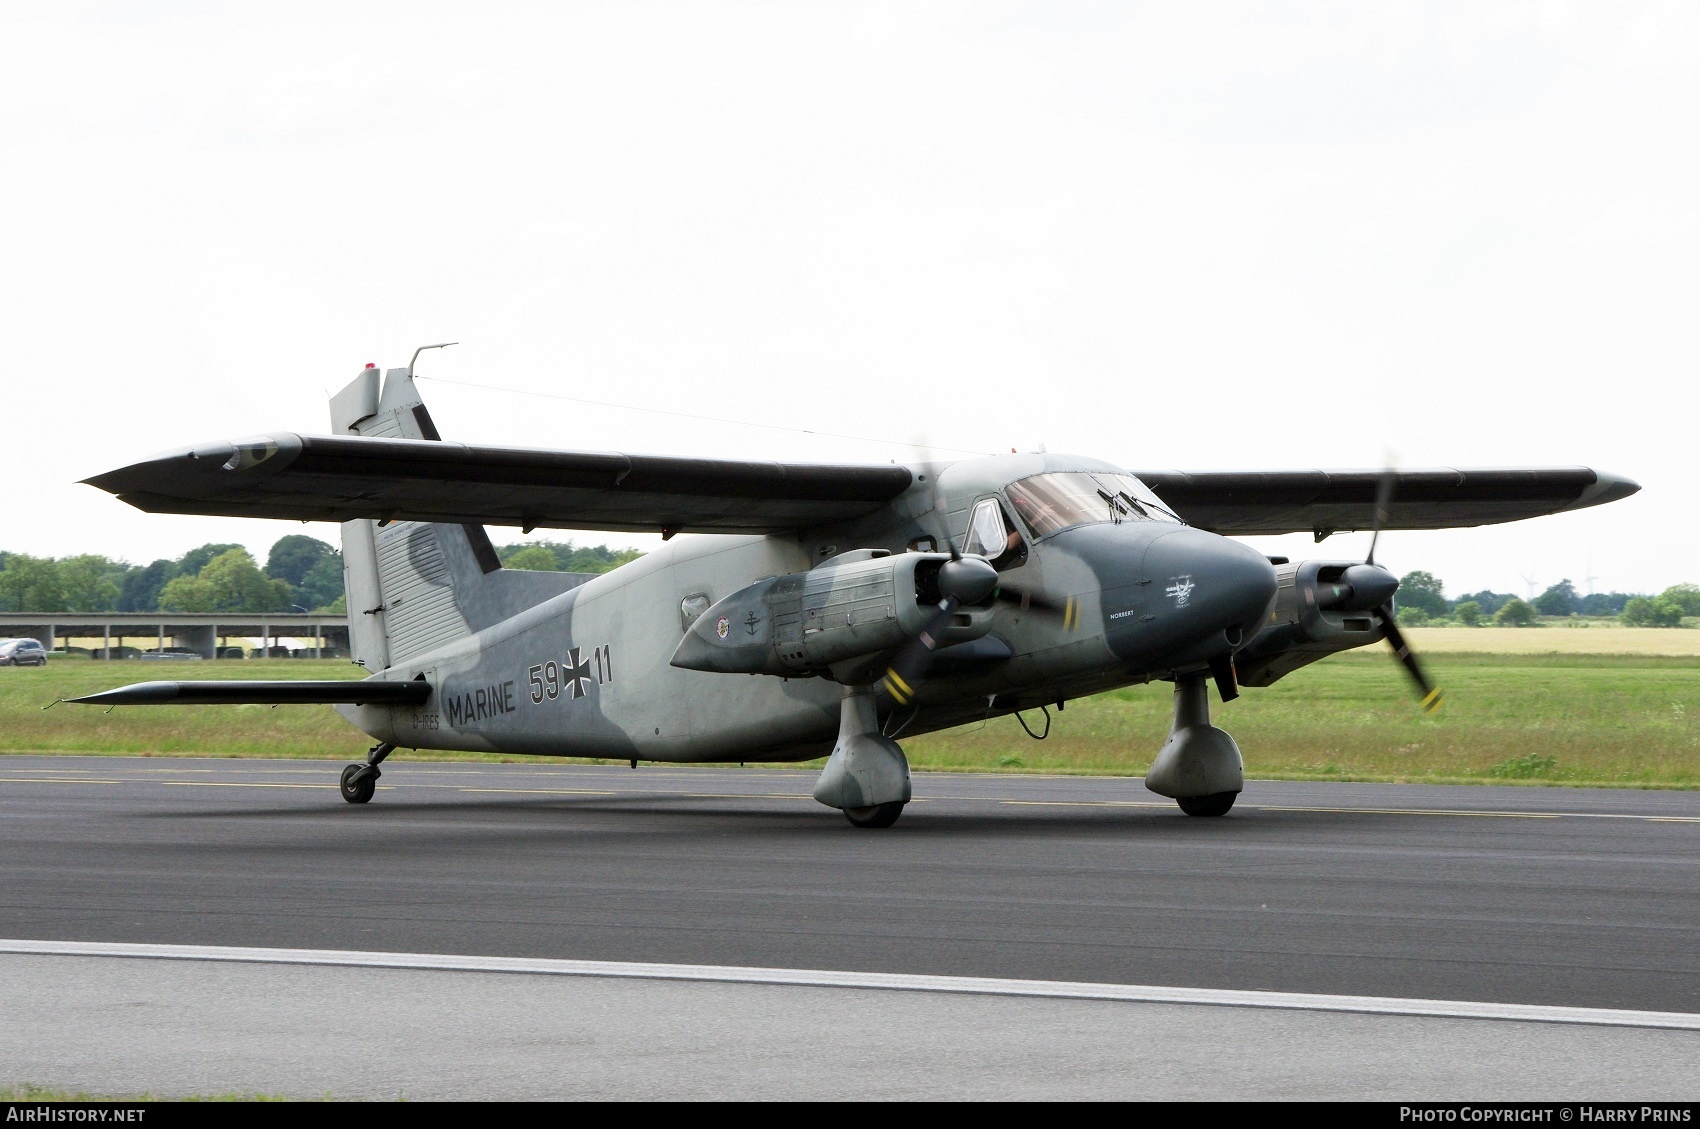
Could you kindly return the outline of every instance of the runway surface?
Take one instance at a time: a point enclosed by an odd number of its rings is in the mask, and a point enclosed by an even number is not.
[[[1550,1024],[741,984],[34,956],[0,956],[0,1066],[18,1079],[105,1092],[184,1094],[234,1092],[366,1098],[715,1098],[888,1100],[907,1099],[1350,1098],[1391,1100],[1692,1101],[1700,1032]]]
[[[342,804],[331,763],[7,756],[0,766],[0,937],[512,956],[971,976],[1700,1013],[1700,793],[1252,782],[1228,818],[1192,819],[1129,779],[917,775],[917,800],[890,831],[859,831],[808,798],[811,772],[392,763],[371,806]],[[702,1040],[726,1024],[731,999],[747,1033],[829,1071],[832,1050],[864,1025],[906,1016],[919,1027],[869,1048],[861,1088],[806,1092],[907,1094],[912,1072],[879,1067],[887,1053],[926,1061],[979,1046],[992,1064],[933,1080],[936,1094],[1198,1094],[1209,1046],[1177,1031],[1232,1031],[1240,1096],[1316,1093],[1399,1096],[1420,1083],[1462,1097],[1547,1075],[1517,1056],[1538,1053],[1582,1080],[1674,1085],[1700,1070],[1700,1037],[1693,1032],[1571,1031],[1500,1021],[1249,1014],[1243,1009],[1049,1000],[918,999],[906,992],[738,985],[623,984],[584,980],[534,989],[561,1009],[508,1021],[571,1042],[573,1015],[620,1014],[602,1049],[646,1043],[679,1082],[750,1045]],[[525,999],[531,977],[485,973],[221,968],[198,979],[158,961],[8,955],[4,971],[57,961],[105,971],[52,978],[69,1012],[118,1023],[81,984],[118,984],[181,1011],[196,994],[176,981],[226,985],[214,1029],[251,1030],[253,999],[227,986],[250,976],[287,1026],[317,1013],[327,1034],[377,1022],[347,1001],[385,994],[400,1043],[410,1009],[443,1007],[437,993]],[[1045,1064],[1118,1046],[1123,1070],[1096,1073],[1098,1089],[1055,1090]],[[59,1081],[87,1085],[150,1060],[138,1050]],[[5,976],[8,1012],[42,1006],[32,977]],[[11,1075],[46,1051],[35,1041],[0,1049]],[[287,1092],[324,1092],[308,1060],[337,1040],[319,1040]],[[1016,1017],[1053,1041],[1039,1045],[1002,1026]],[[1306,1055],[1340,1067],[1330,1078],[1295,1067]],[[1017,1043],[1028,1048],[1027,1074],[1007,1065]],[[88,1048],[67,1019],[64,1048]],[[1483,1039],[1501,1049],[1498,1058],[1468,1052]],[[216,1072],[195,1084],[242,1081]],[[422,976],[439,989],[402,988]]]

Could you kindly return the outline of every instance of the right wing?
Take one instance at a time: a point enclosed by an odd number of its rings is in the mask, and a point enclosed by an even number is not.
[[[768,533],[825,524],[869,514],[907,490],[913,478],[908,468],[896,465],[823,465],[631,455],[620,453],[477,446],[447,441],[278,433],[167,453],[84,480],[145,511],[339,522],[357,518],[621,531]]]

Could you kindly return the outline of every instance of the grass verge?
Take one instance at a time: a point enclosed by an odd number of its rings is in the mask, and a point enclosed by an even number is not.
[[[1448,702],[1437,715],[1421,715],[1400,670],[1380,647],[1331,658],[1214,710],[1214,721],[1233,734],[1245,754],[1247,775],[1264,778],[1426,782],[1530,783],[1700,789],[1700,658],[1640,655],[1435,653],[1427,661]],[[69,662],[40,669],[0,669],[0,752],[357,759],[370,742],[326,706],[129,707],[104,714],[86,707],[39,708],[45,703],[156,674],[128,664]],[[1169,729],[1170,687],[1159,682],[1069,702],[1044,742],[1029,740],[1013,717],[903,740],[915,769],[1138,776],[1144,772]],[[346,662],[203,663],[171,669],[169,677],[357,678],[361,671]],[[528,761],[533,758],[403,751],[394,759]]]

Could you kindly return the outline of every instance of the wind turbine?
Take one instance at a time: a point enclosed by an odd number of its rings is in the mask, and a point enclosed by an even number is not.
[[[1524,580],[1527,586],[1528,600],[1532,601],[1534,598],[1534,591],[1537,581],[1538,571],[1534,571],[1527,575],[1519,573],[1518,575]]]

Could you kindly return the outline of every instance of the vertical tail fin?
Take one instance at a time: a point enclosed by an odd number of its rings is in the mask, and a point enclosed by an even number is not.
[[[373,671],[387,669],[473,633],[585,581],[583,574],[505,572],[483,526],[361,520],[342,523],[342,538],[350,637],[355,659]],[[408,368],[388,370],[380,386],[378,370],[370,366],[331,400],[332,428],[337,433],[380,437],[440,440]]]

